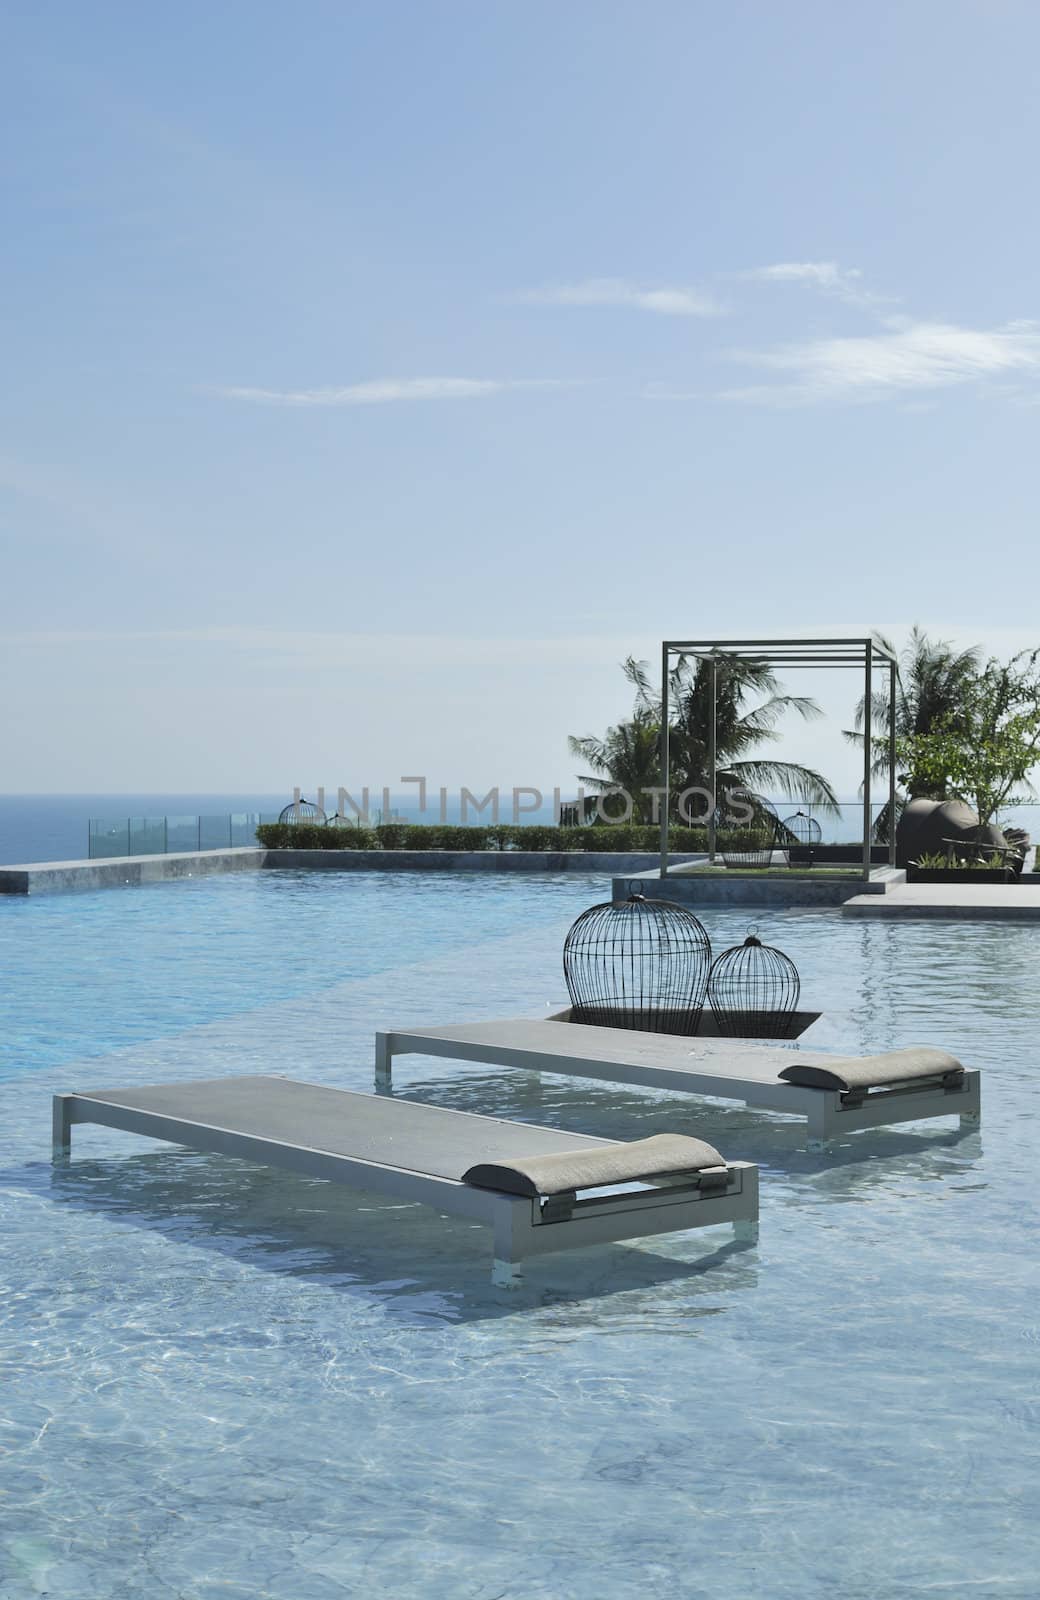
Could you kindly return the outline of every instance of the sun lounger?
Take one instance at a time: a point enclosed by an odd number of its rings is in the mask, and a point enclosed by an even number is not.
[[[515,1282],[518,1263],[530,1255],[730,1222],[740,1236],[753,1238],[758,1216],[758,1170],[753,1164],[727,1161],[699,1139],[669,1135],[625,1143],[298,1082],[274,1075],[239,1077],[54,1096],[53,1141],[56,1157],[70,1153],[72,1124],[95,1123],[201,1150],[239,1157],[400,1199],[426,1203],[441,1211],[489,1223],[494,1229],[494,1282]]]
[[[693,1038],[572,1023],[558,1018],[517,1018],[383,1032],[376,1035],[376,1089],[382,1093],[390,1090],[393,1058],[408,1052],[724,1098],[807,1117],[809,1149],[818,1149],[846,1133],[886,1124],[958,1114],[962,1127],[977,1125],[980,1115],[980,1077],[945,1052],[923,1047],[856,1059],[734,1040]]]

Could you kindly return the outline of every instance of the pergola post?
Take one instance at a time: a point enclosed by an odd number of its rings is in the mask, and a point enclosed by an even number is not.
[[[893,659],[889,662],[889,726],[888,730],[889,756],[889,864],[894,867],[896,863],[896,764],[897,760],[896,727],[897,665]]]
[[[711,661],[710,677],[711,689],[711,705],[709,751],[709,761],[711,808],[708,821],[708,847],[709,861],[714,864],[716,853],[717,770],[717,659],[713,654]]]
[[[871,845],[872,825],[871,802],[872,736],[872,644],[868,639],[865,650],[864,702],[865,711],[864,718],[863,843],[863,878],[869,880],[871,868]]]
[[[670,654],[669,645],[666,640],[662,645],[661,729],[660,738],[661,760],[660,787],[662,792],[659,797],[661,803],[660,824],[660,868],[659,875],[662,879],[667,877],[669,840],[669,726],[670,718],[669,695],[669,672]]]

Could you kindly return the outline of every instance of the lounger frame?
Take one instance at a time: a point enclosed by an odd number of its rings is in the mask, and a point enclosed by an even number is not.
[[[748,1162],[728,1162],[725,1188],[691,1174],[689,1180],[647,1180],[647,1187],[620,1192],[536,1199],[506,1195],[456,1181],[182,1118],[115,1104],[80,1093],[57,1093],[53,1099],[52,1154],[57,1161],[70,1156],[73,1124],[97,1124],[202,1151],[221,1153],[374,1193],[422,1203],[446,1213],[490,1224],[494,1235],[493,1283],[510,1288],[521,1280],[520,1265],[528,1257],[626,1239],[732,1223],[737,1238],[755,1240],[759,1213],[758,1167]],[[613,1142],[589,1138],[590,1146]]]
[[[981,1112],[980,1073],[968,1070],[953,1084],[938,1079],[908,1085],[849,1092],[797,1086],[778,1079],[775,1074],[794,1059],[790,1052],[766,1046],[730,1045],[724,1040],[688,1040],[618,1029],[589,1028],[553,1017],[540,1019],[503,1019],[498,1022],[378,1032],[375,1044],[375,1091],[390,1093],[394,1057],[413,1053],[722,1098],[807,1118],[807,1149],[819,1152],[848,1133],[901,1122],[956,1115],[965,1130],[978,1126]],[[610,1040],[610,1056],[582,1049],[583,1035]],[[531,1023],[546,1030],[534,1048]],[[772,1062],[772,1075],[751,1073]],[[697,1059],[690,1061],[690,1044],[697,1045]]]

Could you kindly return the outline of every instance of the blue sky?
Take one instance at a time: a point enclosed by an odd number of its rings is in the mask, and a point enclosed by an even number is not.
[[[567,782],[566,733],[598,730],[626,709],[618,659],[669,634],[898,630],[915,621],[998,650],[1033,641],[1040,363],[1035,174],[1040,13],[1029,3],[899,4],[497,3],[8,5],[2,26],[3,203],[0,524],[4,543],[6,696],[0,790],[259,789],[389,780],[424,769],[434,782]],[[793,731],[791,756],[817,758],[846,789],[853,773],[832,728],[833,749]]]

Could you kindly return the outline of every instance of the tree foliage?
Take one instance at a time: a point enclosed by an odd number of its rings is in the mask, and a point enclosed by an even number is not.
[[[948,641],[930,639],[923,629],[915,625],[903,650],[897,653],[889,640],[879,632],[873,635],[875,643],[896,658],[895,691],[895,721],[898,749],[905,750],[909,741],[929,734],[940,725],[954,731],[958,727],[964,693],[980,669],[981,653],[977,646],[957,651]],[[870,712],[872,739],[871,780],[887,782],[889,775],[889,687],[887,681],[872,692]],[[908,769],[900,781],[907,783],[907,797],[946,798],[950,779],[936,764],[918,769],[900,760]],[[866,697],[861,695],[855,710],[854,729],[845,731],[845,738],[862,749],[866,716]],[[890,832],[887,800],[875,821],[875,837],[887,841]],[[904,797],[897,797],[897,816]]]
[[[837,815],[837,801],[831,786],[821,774],[800,764],[767,759],[759,749],[782,738],[777,725],[788,712],[807,720],[823,715],[813,699],[785,694],[778,679],[766,664],[723,655],[716,659],[716,792],[722,805],[734,790],[772,791]],[[650,821],[654,812],[653,792],[660,783],[661,698],[651,681],[649,664],[629,656],[623,664],[624,675],[636,693],[632,717],[609,728],[604,736],[570,737],[568,748],[592,770],[579,780],[598,794],[622,788],[632,797],[636,820]],[[679,656],[672,669],[669,682],[670,785],[673,798],[689,787],[710,790],[711,666],[705,660]]]
[[[958,704],[952,711],[934,720],[927,732],[914,733],[899,740],[900,777],[910,793],[962,799],[973,807],[983,825],[993,821],[1002,807],[1022,802],[1015,792],[1021,785],[1030,791],[1029,775],[1040,762],[1040,650],[1025,651],[1003,664],[993,657],[961,686]]]

